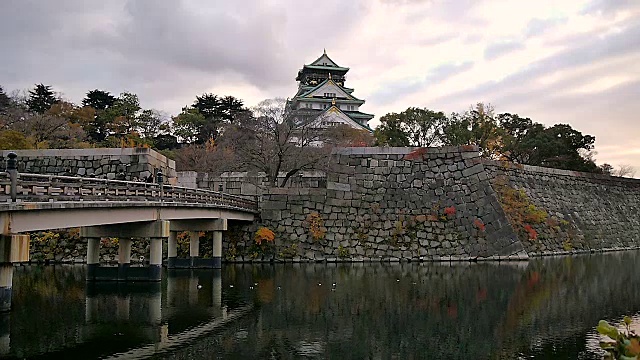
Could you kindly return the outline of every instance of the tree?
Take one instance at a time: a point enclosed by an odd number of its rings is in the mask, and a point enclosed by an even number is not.
[[[96,89],[88,92],[82,102],[82,106],[89,106],[98,111],[103,111],[109,108],[115,103],[116,99],[113,95],[106,91]]]
[[[370,131],[357,129],[345,124],[338,124],[327,129],[327,141],[331,142],[331,145],[339,147],[366,147],[371,146],[375,143],[375,139]]]
[[[442,112],[438,112],[423,108],[411,107],[400,113],[391,113],[386,115],[381,118],[381,126],[376,129],[376,135],[377,143],[381,145],[400,146],[414,146],[423,147],[436,146],[441,143],[441,129],[447,122],[447,116]]]
[[[632,178],[634,177],[636,173],[636,169],[632,166],[627,164],[622,164],[624,165],[619,165],[618,169],[612,172],[614,176],[624,177],[628,177]]]
[[[138,113],[141,109],[139,99],[137,95],[129,92],[123,92],[118,97],[114,103],[104,112],[110,121],[108,128],[117,138],[121,138],[128,134],[129,134],[138,129],[140,124],[139,122]]]
[[[404,131],[402,123],[397,113],[390,113],[380,118],[380,125],[375,129],[374,134],[377,146],[387,146],[398,147],[409,146],[410,143],[408,134]]]
[[[190,110],[196,110],[203,118],[187,117],[183,117],[181,127],[191,129],[190,132],[195,134],[195,138],[191,141],[199,144],[204,144],[210,139],[216,139],[220,134],[223,125],[232,123],[235,118],[248,111],[241,100],[231,96],[219,97],[213,94],[204,94],[201,96],[197,96],[195,101]],[[187,125],[186,121],[195,121]],[[193,137],[189,136],[190,140]]]
[[[200,130],[206,121],[204,117],[197,109],[190,107],[185,107],[180,114],[172,118],[173,123],[174,133],[184,142],[188,144],[194,143],[199,139]]]
[[[55,96],[52,90],[51,91],[51,86],[47,86],[42,84],[37,84],[34,89],[29,91],[29,97],[26,102],[29,111],[40,114],[43,114],[51,108],[51,106],[60,101]]]
[[[329,131],[313,127],[312,115],[303,110],[293,110],[288,108],[284,99],[278,98],[265,100],[252,109],[253,116],[248,115],[236,117],[233,122],[227,126],[221,139],[222,147],[231,149],[237,156],[238,161],[246,170],[263,172],[271,186],[286,186],[290,178],[301,171],[324,168],[330,155],[333,142],[328,139]],[[285,174],[283,179],[278,185],[278,177],[281,172]]]
[[[5,93],[4,89],[0,85],[0,114],[4,113],[12,106],[12,102],[10,97]]]
[[[494,158],[499,157],[501,151],[503,130],[497,124],[493,108],[490,104],[478,103],[462,115],[456,113],[452,114],[447,125],[443,126],[443,141],[445,145],[450,145],[457,146],[474,144],[478,146],[482,155],[487,157]]]
[[[605,163],[599,166],[601,173],[607,175],[614,176],[614,172],[615,170],[613,166],[607,163]]]
[[[137,121],[140,133],[144,139],[152,139],[159,134],[163,127],[163,116],[158,110],[150,109],[146,109],[141,112],[138,116]]]
[[[34,146],[33,141],[20,132],[12,130],[2,130],[0,133],[0,150],[9,150],[32,149]]]
[[[82,126],[91,142],[97,143],[105,141],[105,140],[109,134],[109,127],[112,120],[106,112],[116,101],[115,97],[106,91],[96,89],[88,92],[82,102],[83,106],[95,110],[93,118],[83,123]]]

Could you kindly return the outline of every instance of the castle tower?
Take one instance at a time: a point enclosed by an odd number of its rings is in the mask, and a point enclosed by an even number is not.
[[[345,124],[354,128],[372,131],[368,126],[368,121],[372,119],[374,115],[361,112],[359,107],[366,102],[352,95],[354,89],[345,87],[346,74],[350,69],[337,65],[325,52],[316,60],[300,69],[296,78],[298,82],[298,90],[295,96],[289,101],[289,105],[292,110],[305,110],[313,115],[317,124],[323,127],[340,124]]]

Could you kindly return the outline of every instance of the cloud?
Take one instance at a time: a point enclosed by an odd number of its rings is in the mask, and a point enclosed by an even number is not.
[[[627,10],[636,10],[640,9],[640,3],[635,0],[592,0],[584,7],[581,13],[586,14],[614,15],[619,12]]]
[[[488,81],[464,90],[449,94],[442,97],[444,101],[454,98],[477,99],[487,95],[494,96],[500,93],[505,93],[519,101],[526,101],[526,98],[531,96],[531,92],[535,90],[536,86],[533,81],[545,75],[566,71],[612,58],[640,52],[640,23],[634,23],[619,32],[599,38],[589,38],[590,41],[583,41],[555,54],[531,63],[525,68],[498,81]],[[541,91],[547,92],[555,90],[547,87]]]
[[[505,41],[503,42],[499,42],[490,44],[485,48],[484,55],[485,60],[493,60],[503,55],[516,50],[523,49],[524,45],[520,42],[512,41]]]
[[[451,77],[461,73],[469,69],[473,66],[473,62],[462,62],[464,63],[454,64],[450,63],[437,66],[427,73],[427,75],[421,78],[407,78],[391,84],[385,84],[385,87],[374,93],[370,96],[371,101],[382,104],[391,103],[403,97],[417,92],[427,86],[434,86],[443,81]]]
[[[293,9],[287,1],[259,2],[243,0],[213,4],[207,1],[181,1],[161,2],[146,0],[102,2],[98,7],[79,0],[42,2],[9,0],[0,6],[0,29],[4,35],[0,40],[0,49],[12,49],[3,54],[0,76],[6,88],[27,87],[40,82],[51,84],[78,103],[88,89],[99,88],[117,93],[127,90],[139,93],[143,103],[163,108],[166,103],[175,103],[175,97],[191,99],[222,82],[232,81],[261,89],[265,96],[286,86],[294,87],[293,78],[304,57],[315,58],[323,47],[341,42],[340,37],[354,25],[363,9],[355,2],[344,4],[338,0],[326,0],[321,7],[312,7],[310,2],[297,4]],[[326,27],[324,21],[310,21],[296,12],[304,9],[315,18],[331,20],[332,26]],[[321,39],[309,35],[322,33]]]
[[[531,19],[528,23],[524,32],[525,36],[528,37],[540,36],[558,26],[567,23],[568,18],[564,17],[558,18],[551,18],[543,19],[537,18]]]

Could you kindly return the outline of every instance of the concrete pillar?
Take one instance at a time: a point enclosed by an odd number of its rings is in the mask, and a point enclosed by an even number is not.
[[[11,263],[0,263],[0,312],[4,311],[8,311],[11,309],[12,295],[12,288],[13,266]]]
[[[199,257],[199,232],[195,231],[191,231],[189,232],[190,242],[190,257]]]
[[[87,265],[86,276],[87,280],[91,280],[95,279],[96,270],[99,266],[99,257],[100,245],[101,239],[99,238],[92,237],[87,239],[88,242],[87,247]]]
[[[167,253],[168,257],[167,262],[167,267],[170,268],[174,268],[177,256],[177,232],[173,231],[170,231],[168,239],[168,251]]]
[[[216,269],[221,269],[222,249],[222,231],[213,231],[213,252],[212,256],[213,260],[213,268]]]
[[[130,238],[119,238],[118,261],[118,280],[127,280],[127,275],[130,264],[132,241]]]
[[[150,252],[149,275],[149,280],[154,281],[161,281],[162,252],[163,238],[153,237],[150,240]]]

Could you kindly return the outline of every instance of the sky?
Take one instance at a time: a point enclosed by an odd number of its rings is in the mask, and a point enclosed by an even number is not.
[[[324,49],[338,65],[350,68],[345,85],[355,88],[354,95],[367,101],[360,110],[377,115],[370,125],[377,126],[379,116],[414,106],[450,113],[464,111],[477,102],[492,103],[497,113],[515,113],[546,125],[566,122],[581,132],[596,136],[597,163],[630,164],[640,171],[640,0],[316,0],[120,0],[100,1],[78,0],[1,0],[0,5],[0,83],[7,91],[29,88],[38,82],[50,85],[67,99],[79,103],[88,90],[101,89],[116,94],[127,91],[139,94],[142,106],[175,114],[201,94],[234,95],[251,107],[263,99],[294,96],[297,86],[295,79],[298,69],[319,57]]]

